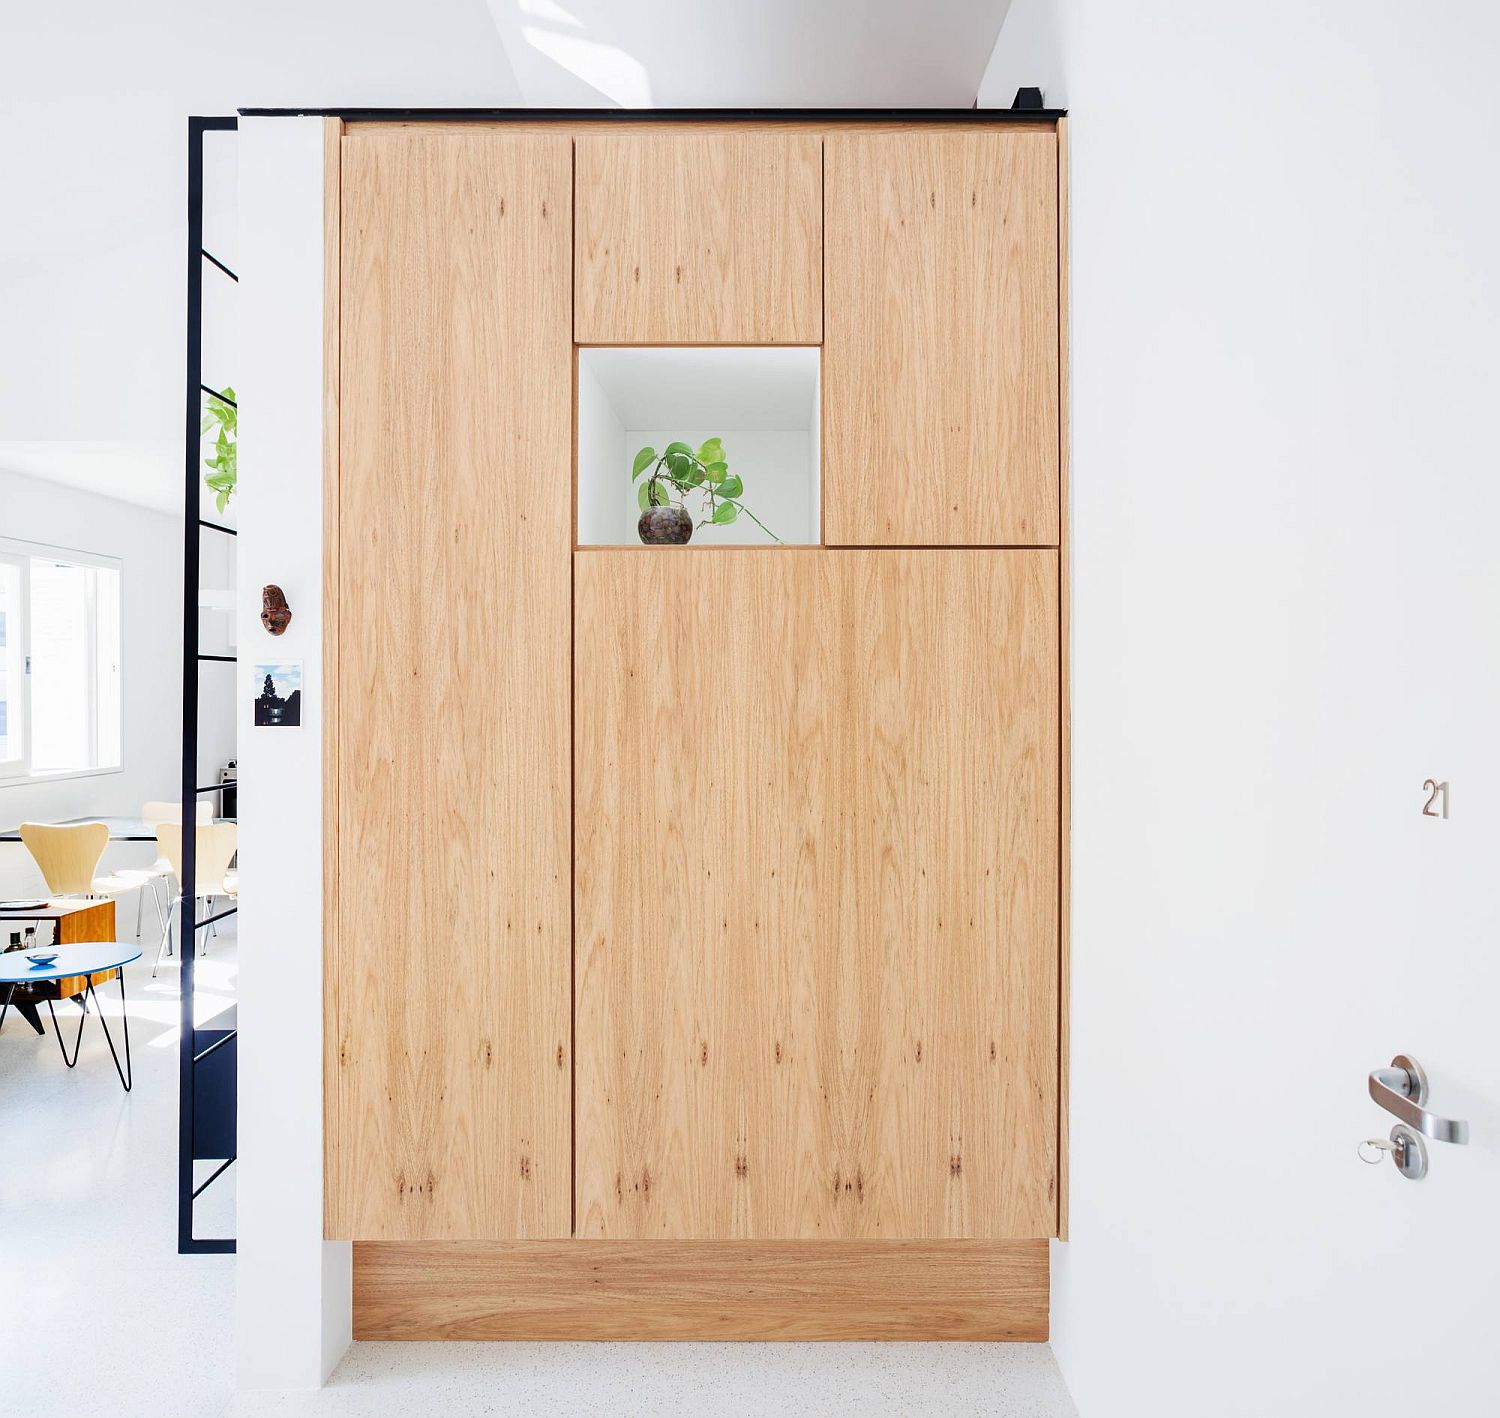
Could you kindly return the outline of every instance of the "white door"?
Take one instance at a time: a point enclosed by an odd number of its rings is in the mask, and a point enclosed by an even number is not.
[[[1084,1418],[1319,1417],[1402,1411],[1463,1418],[1500,1413],[1500,390],[1500,205],[1492,156],[1500,119],[1500,18],[1484,7],[1335,2],[1242,7],[1065,0],[1057,6],[1072,117],[1074,630],[1072,1240],[1055,1248],[1054,1345]],[[1367,1097],[1366,1075],[1402,1050],[1428,1070],[1433,1109],[1470,1122],[1468,1147],[1429,1143],[1430,1173],[1418,1183],[1357,1160],[1356,1144],[1393,1124]],[[1423,815],[1428,778],[1448,784],[1448,816]]]

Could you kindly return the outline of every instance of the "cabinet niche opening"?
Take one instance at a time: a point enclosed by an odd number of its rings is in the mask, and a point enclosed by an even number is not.
[[[729,525],[703,525],[703,498],[690,492],[685,502],[693,517],[692,546],[797,545],[819,544],[819,347],[730,347],[586,347],[578,350],[577,437],[578,545],[640,546],[638,489],[649,473],[632,480],[634,457],[645,446],[662,453],[675,440],[697,450],[709,438],[720,438],[729,472],[743,481],[738,499],[775,537],[745,514]]]

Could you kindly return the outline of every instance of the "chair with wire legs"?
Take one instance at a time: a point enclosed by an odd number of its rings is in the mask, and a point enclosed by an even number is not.
[[[159,851],[156,859],[149,868],[119,869],[115,875],[130,882],[139,881],[143,887],[138,896],[136,939],[142,940],[144,900],[149,889],[157,915],[161,941],[168,935],[168,915],[171,898],[172,865]],[[141,815],[144,822],[153,830],[162,823],[179,824],[182,819],[181,803],[169,801],[147,801],[142,808]],[[199,826],[213,821],[213,804],[204,799],[196,804],[196,820]],[[172,954],[169,946],[166,954]]]
[[[218,897],[236,898],[238,888],[237,874],[229,870],[237,849],[237,825],[233,823],[198,824],[195,829],[195,857],[194,910],[198,901],[207,901],[212,915],[212,903]],[[154,978],[163,957],[171,951],[177,908],[185,900],[182,891],[182,825],[162,822],[157,825],[156,834],[161,855],[169,864],[178,888],[168,913],[168,924],[152,972]],[[205,921],[196,925],[195,931],[202,929],[211,923]]]

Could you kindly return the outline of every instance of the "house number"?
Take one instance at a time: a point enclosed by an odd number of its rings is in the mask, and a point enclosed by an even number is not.
[[[1429,792],[1429,796],[1422,810],[1424,816],[1447,819],[1449,815],[1449,785],[1447,781],[1439,782],[1429,778],[1424,781],[1423,790]],[[1434,805],[1437,801],[1441,795],[1441,812],[1437,811]]]

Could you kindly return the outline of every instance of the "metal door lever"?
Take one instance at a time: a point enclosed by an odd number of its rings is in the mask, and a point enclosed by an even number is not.
[[[1368,1085],[1371,1098],[1403,1122],[1431,1139],[1458,1144],[1466,1144],[1468,1140],[1468,1125],[1466,1121],[1440,1117],[1424,1108],[1428,1095],[1427,1078],[1419,1065],[1407,1055],[1397,1055],[1390,1066],[1370,1071]]]

